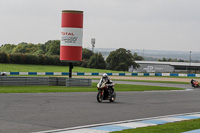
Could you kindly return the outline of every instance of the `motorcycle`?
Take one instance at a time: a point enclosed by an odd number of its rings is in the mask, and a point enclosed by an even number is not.
[[[97,100],[100,104],[103,100],[109,100],[110,102],[114,102],[116,98],[116,92],[115,94],[113,87],[114,89],[114,83],[110,84],[103,83],[101,84],[97,84],[98,93],[97,94]]]
[[[193,81],[192,87],[197,88],[199,87],[199,82],[197,81]]]
[[[7,76],[6,72],[2,72],[1,75],[2,76]]]

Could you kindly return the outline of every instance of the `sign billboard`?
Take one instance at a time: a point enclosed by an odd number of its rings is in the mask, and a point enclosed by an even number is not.
[[[63,10],[62,13],[61,30],[61,35],[60,52],[60,60],[63,61],[73,62],[82,60],[82,46],[83,28],[83,11],[65,10]]]

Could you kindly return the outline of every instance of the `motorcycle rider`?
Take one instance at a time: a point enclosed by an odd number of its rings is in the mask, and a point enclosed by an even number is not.
[[[2,76],[7,76],[6,72],[2,72],[1,75]]]
[[[199,82],[196,80],[192,79],[190,82],[193,88],[194,86],[195,88],[195,85]]]
[[[108,84],[108,87],[109,85],[110,84],[113,84],[112,80],[110,79],[106,73],[105,72],[102,76],[102,77],[99,82],[99,84],[98,82],[99,86],[102,86],[103,82],[104,83]],[[114,92],[114,88],[113,87],[109,87],[110,88],[112,92]]]
[[[193,86],[195,80],[194,79],[190,79],[192,80],[190,81]]]

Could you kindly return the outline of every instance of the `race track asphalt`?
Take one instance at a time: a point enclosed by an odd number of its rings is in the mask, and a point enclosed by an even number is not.
[[[115,103],[111,103],[107,101],[99,104],[96,100],[96,92],[70,93],[34,93],[0,94],[0,133],[22,133],[33,132],[57,129],[79,126],[94,124],[127,120],[151,117],[184,113],[196,112],[200,112],[200,90],[197,89],[192,91],[163,91],[141,92],[117,92],[117,98]]]
[[[162,83],[148,82],[139,82],[125,81],[114,81],[114,80],[112,81],[116,84],[129,84],[138,85],[142,85],[157,86],[171,87],[175,87],[187,89],[193,89],[190,84],[182,84],[168,83]],[[98,80],[93,80],[91,81],[97,83],[100,81]]]

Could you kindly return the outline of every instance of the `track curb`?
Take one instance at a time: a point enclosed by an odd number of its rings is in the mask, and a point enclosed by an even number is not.
[[[177,114],[171,115],[161,116],[155,117],[145,118],[130,120],[114,122],[109,123],[105,123],[89,125],[74,127],[61,129],[45,131],[37,132],[33,132],[36,133],[106,133],[114,131],[120,131],[126,129],[133,129],[139,127],[145,127],[149,126],[158,125],[175,122],[187,120],[197,119],[200,118],[200,112],[194,112],[192,113]]]

